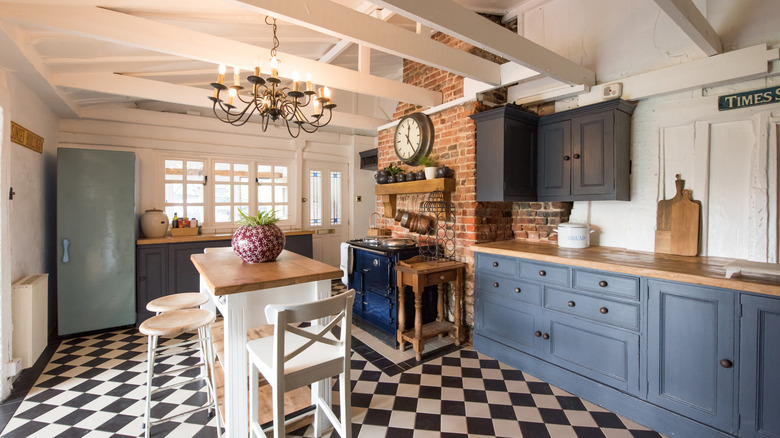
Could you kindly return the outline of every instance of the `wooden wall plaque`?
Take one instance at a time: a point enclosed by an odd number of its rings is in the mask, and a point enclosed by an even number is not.
[[[43,149],[44,138],[23,127],[12,121],[11,122],[11,130],[10,138],[12,142],[19,144],[41,154]]]

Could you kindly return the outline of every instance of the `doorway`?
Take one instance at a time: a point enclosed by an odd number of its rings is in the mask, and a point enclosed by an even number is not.
[[[338,267],[340,260],[339,244],[347,240],[348,233],[349,203],[347,202],[349,170],[348,164],[309,160],[304,160],[303,188],[303,210],[304,228],[314,231],[313,238],[313,258],[327,264]]]

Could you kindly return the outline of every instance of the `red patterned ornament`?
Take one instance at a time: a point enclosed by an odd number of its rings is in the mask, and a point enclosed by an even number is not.
[[[275,225],[258,225],[252,226],[244,225],[236,230],[231,241],[232,247],[235,253],[246,263],[252,263],[269,262],[274,261],[283,250],[285,242],[285,236],[281,229]]]

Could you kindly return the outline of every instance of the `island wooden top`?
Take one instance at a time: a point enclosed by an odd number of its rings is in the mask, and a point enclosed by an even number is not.
[[[191,255],[191,260],[203,279],[216,296],[298,284],[322,280],[329,280],[341,278],[343,274],[340,269],[292,252],[284,250],[274,262],[259,263],[253,264],[245,263],[236,255],[232,252],[221,252],[198,254]]]
[[[233,235],[232,233],[205,233],[207,234],[202,234],[187,236],[179,236],[173,237],[169,235],[157,238],[140,238],[136,241],[137,245],[156,244],[163,244],[187,242],[212,241],[219,240],[231,240]],[[313,231],[307,230],[282,230],[286,237],[287,236],[313,234]]]
[[[474,251],[535,260],[614,272],[744,291],[776,296],[780,296],[780,277],[771,275],[751,274],[735,274],[729,279],[725,278],[724,266],[734,259],[714,257],[689,257],[628,250],[618,248],[594,246],[582,249],[564,248],[550,244],[534,243],[515,240],[476,244],[470,248]]]

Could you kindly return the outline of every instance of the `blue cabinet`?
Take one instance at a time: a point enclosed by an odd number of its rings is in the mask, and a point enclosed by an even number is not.
[[[747,437],[775,438],[780,437],[780,378],[777,373],[780,368],[780,313],[780,299],[749,295],[743,295],[741,299],[742,315],[740,337],[740,365],[739,369],[740,391],[739,399],[740,423],[740,436]]]
[[[735,361],[735,334],[737,330],[735,315],[735,306],[738,292],[734,291],[665,281],[649,280],[648,321],[648,401],[732,434],[735,429],[735,405],[734,388],[736,376]]]

